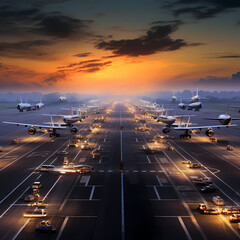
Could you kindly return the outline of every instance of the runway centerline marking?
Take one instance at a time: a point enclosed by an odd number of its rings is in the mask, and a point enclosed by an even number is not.
[[[125,220],[124,203],[124,188],[123,183],[124,185],[123,176],[123,172],[121,172],[121,234],[122,232],[121,239],[124,240],[125,240]],[[120,131],[120,142],[121,158],[121,162],[123,161],[122,144],[122,131]],[[120,113],[120,125],[122,125],[122,119],[121,110]]]

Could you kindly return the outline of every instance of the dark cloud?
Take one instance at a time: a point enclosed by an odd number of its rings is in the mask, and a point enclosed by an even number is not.
[[[51,86],[56,83],[58,82],[65,81],[68,79],[68,74],[66,72],[62,71],[57,71],[57,72],[49,74],[48,74],[44,80],[42,80],[42,83],[47,84],[50,86]]]
[[[32,41],[23,41],[12,43],[8,43],[4,42],[0,43],[0,56],[3,56],[13,58],[20,58],[35,59],[44,58],[49,55],[49,52],[41,50],[41,47],[45,47],[50,46],[54,43],[44,40],[34,40]]]
[[[91,68],[82,70],[77,71],[79,72],[88,73],[92,73],[102,70],[100,68],[96,67],[95,68]]]
[[[87,32],[88,26],[93,21],[89,20],[82,20],[74,18],[59,14],[50,14],[36,18],[36,20],[39,19],[39,21],[32,30],[32,31],[41,35],[45,35],[47,36],[59,38],[69,38],[74,36],[78,37],[78,41],[80,36],[81,37],[87,37],[85,36],[90,34]]]
[[[73,55],[73,56],[78,57],[86,57],[90,55],[91,53],[92,52],[87,52],[85,53],[81,53]]]
[[[215,17],[216,15],[224,12],[236,10],[236,9],[240,8],[240,1],[234,0],[194,0],[196,1],[188,0],[175,0],[165,5],[166,8],[172,9],[174,15],[177,16],[184,14],[191,14],[193,18],[198,19],[202,19]]]
[[[96,46],[98,49],[109,50],[113,52],[117,56],[123,56],[123,55],[136,57],[142,55],[150,55],[158,52],[169,51],[174,51],[187,46],[196,46],[200,43],[191,44],[187,43],[184,39],[173,39],[169,36],[177,30],[180,23],[175,23],[164,25],[154,26],[143,36],[138,38],[132,39],[112,40],[107,42],[103,41],[97,43]]]
[[[99,59],[93,59],[91,60],[81,61],[77,63],[70,63],[69,65],[65,66],[58,67],[58,69],[62,69],[71,68],[78,66],[82,66],[80,65],[91,63],[98,62],[101,60]]]
[[[226,59],[231,59],[240,58],[240,54],[233,53],[229,52],[231,53],[212,53],[206,54],[208,55],[204,58],[211,58]]]
[[[46,75],[46,76],[42,82],[51,86],[58,82],[65,81],[69,80],[72,74],[79,73],[92,73],[103,70],[105,67],[110,66],[112,62],[110,61],[105,61],[107,62],[102,61],[99,59],[91,59],[93,60],[80,61],[82,62],[74,63],[70,63],[69,65],[65,66],[58,67],[59,70],[53,73]]]
[[[240,55],[224,55],[222,56],[218,56],[215,58],[240,58]]]
[[[93,63],[86,64],[82,66],[79,67],[79,69],[90,69],[98,67],[98,68],[101,67],[110,65],[112,62],[110,61],[106,61],[108,62]]]
[[[74,40],[86,37],[91,35],[88,30],[90,24],[94,21],[90,20],[84,20],[68,16],[65,15],[59,12],[51,12],[47,13],[43,12],[40,7],[36,7],[21,9],[7,5],[0,7],[0,32],[3,34],[10,34],[19,36],[19,32],[26,34],[35,34],[62,39],[70,39]]]

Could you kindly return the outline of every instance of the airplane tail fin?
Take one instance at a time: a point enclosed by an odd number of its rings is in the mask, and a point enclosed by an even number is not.
[[[22,100],[22,96],[20,96],[20,100],[22,104],[23,103]]]
[[[187,128],[190,124],[191,115],[189,115],[188,120],[186,126]]]
[[[226,115],[228,115],[229,111],[229,105],[227,105],[225,112]]]
[[[54,126],[53,118],[51,114],[50,113],[51,125]]]

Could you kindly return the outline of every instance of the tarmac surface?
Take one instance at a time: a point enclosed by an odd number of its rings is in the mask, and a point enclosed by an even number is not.
[[[50,138],[48,133],[40,133],[30,136],[25,127],[3,124],[2,121],[8,121],[32,123],[42,123],[48,121],[48,117],[41,114],[56,110],[62,113],[59,106],[51,106],[41,110],[20,113],[15,109],[0,110],[0,146],[4,146],[4,151],[0,153],[0,232],[1,239],[94,239],[112,240],[179,239],[195,240],[206,239],[240,239],[240,234],[237,223],[229,223],[229,215],[209,215],[203,214],[197,209],[198,203],[205,203],[209,207],[218,207],[211,200],[211,196],[220,195],[224,200],[226,206],[240,206],[240,158],[239,127],[215,130],[215,135],[219,142],[211,142],[205,134],[193,134],[191,139],[179,139],[179,132],[172,130],[170,134],[171,138],[166,139],[166,143],[160,144],[150,142],[153,137],[159,134],[163,135],[161,130],[164,125],[157,122],[139,111],[132,113],[124,103],[115,103],[111,114],[101,113],[105,118],[97,135],[89,135],[89,127],[97,116],[90,116],[79,123],[75,124],[84,138],[89,137],[89,141],[94,148],[100,146],[104,149],[101,157],[94,160],[91,154],[91,150],[81,150],[80,146],[75,148],[68,147],[69,142],[74,136],[68,131],[61,131],[61,138]],[[82,174],[58,174],[37,172],[36,169],[43,164],[61,165],[64,158],[56,153],[60,150],[67,150],[69,161],[75,164],[87,164],[93,166],[93,172]],[[24,218],[23,213],[35,210],[24,201],[24,196],[31,192],[31,186],[34,181],[39,181],[43,184],[40,193],[40,198],[47,206],[47,217],[43,218]],[[196,122],[200,125],[219,124],[218,122],[204,120],[205,117],[217,117],[221,112],[213,109],[204,109],[192,117],[192,122]],[[195,177],[211,177],[217,190],[213,193],[201,193],[202,186],[194,185],[191,180]],[[51,234],[35,232],[35,227],[44,219],[50,221],[57,231]],[[145,119],[152,131],[148,132],[137,131],[134,129],[144,125],[135,121],[136,115]],[[140,149],[149,145],[163,148],[159,153],[149,154]],[[182,164],[182,160],[190,160],[195,163],[202,163],[202,168],[190,169]],[[234,147],[233,151],[226,150],[228,143]],[[19,139],[19,144],[13,144],[12,139]],[[174,150],[165,150],[165,146],[172,146]],[[189,114],[191,112],[178,110],[179,113]]]

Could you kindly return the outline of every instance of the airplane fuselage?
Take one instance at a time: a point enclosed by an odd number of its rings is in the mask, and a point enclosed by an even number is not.
[[[157,118],[159,122],[165,123],[169,125],[173,124],[176,120],[173,116],[169,116],[159,115],[161,116],[157,116],[159,117]]]

